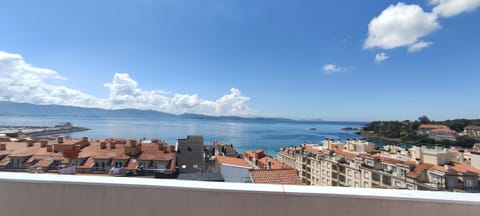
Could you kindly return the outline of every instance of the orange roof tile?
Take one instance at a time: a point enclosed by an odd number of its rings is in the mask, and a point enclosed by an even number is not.
[[[365,155],[363,154],[357,153],[345,151],[341,149],[336,149],[335,152],[338,156],[339,155],[352,159],[356,157],[361,157]]]
[[[433,166],[429,169],[436,170],[442,172],[448,172],[449,170],[442,166],[434,165],[436,166]]]
[[[262,169],[267,169],[267,163],[270,162],[270,169],[281,169],[290,168],[289,166],[269,156],[267,156],[258,160],[258,162],[257,166],[258,166]]]
[[[458,163],[454,163],[452,167],[451,165],[451,170],[458,172],[465,173],[474,173],[480,175],[480,169],[474,167],[470,165],[467,165]]]
[[[324,152],[320,149],[316,148],[312,146],[305,146],[305,150],[306,152],[317,153],[321,153]]]
[[[293,169],[280,169],[278,170],[251,170],[250,173],[253,183],[266,184],[284,184],[303,185],[298,175],[297,176],[297,171]]]
[[[80,158],[92,157],[96,159],[116,159],[120,160],[130,158],[124,153],[124,149],[125,145],[121,144],[116,144],[114,149],[111,149],[109,144],[107,144],[105,149],[101,149],[100,144],[100,142],[105,140],[94,140],[96,141],[91,141],[89,145],[81,149],[81,151],[78,156]]]
[[[437,124],[422,124],[418,127],[421,129],[435,129],[446,128],[446,126]]]
[[[10,158],[8,157],[3,157],[0,161],[0,167],[8,165],[10,162]]]
[[[126,166],[122,169],[129,170],[134,170],[138,168],[139,164],[139,162],[135,159],[130,159],[127,165],[128,166]]]
[[[417,165],[414,170],[407,173],[407,177],[414,178],[416,178],[419,174],[425,170],[427,170],[435,166],[434,164],[424,163]]]
[[[467,126],[463,129],[472,130],[480,130],[480,126],[470,125],[468,126]]]
[[[237,166],[244,167],[252,168],[252,165],[251,165],[246,161],[243,159],[231,157],[223,156],[216,156],[216,159],[220,164],[231,165]]]
[[[432,132],[443,133],[452,134],[456,134],[457,132],[453,130],[446,128],[439,128],[441,129],[436,129],[432,130]]]
[[[142,151],[140,155],[139,155],[137,159],[140,160],[152,160],[165,161],[170,160],[175,158],[175,152],[170,152],[170,146],[165,146],[166,152],[160,150],[158,145],[153,143],[151,144],[143,144],[142,147]]]
[[[91,168],[93,167],[95,162],[93,158],[91,157],[90,157],[83,163],[84,164],[78,167],[81,168]]]
[[[41,160],[34,165],[35,167],[39,167],[44,168],[48,167],[55,161],[51,159],[47,159],[45,160]]]
[[[393,164],[399,163],[403,163],[406,161],[395,159],[396,158],[392,158],[381,156],[379,157],[381,162],[385,162]]]

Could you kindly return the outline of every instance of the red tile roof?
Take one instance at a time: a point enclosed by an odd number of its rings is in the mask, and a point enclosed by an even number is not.
[[[419,174],[425,170],[427,170],[435,166],[434,164],[424,163],[417,165],[414,170],[407,173],[407,177],[414,178],[416,178]]]
[[[91,157],[90,157],[83,163],[84,164],[78,167],[81,168],[91,168],[93,167],[95,162],[93,158]]]
[[[298,175],[297,174],[296,170],[292,169],[282,169],[278,170],[251,170],[250,173],[253,183],[266,184],[279,184],[286,185],[284,184],[297,185],[303,185]]]
[[[252,165],[251,165],[246,161],[242,158],[238,158],[222,156],[216,156],[216,161],[217,159],[218,163],[228,165],[232,165],[236,166],[252,168]]]
[[[123,169],[128,170],[134,170],[138,168],[139,164],[139,162],[135,159],[130,159],[128,163],[124,168],[123,166]]]
[[[365,154],[355,153],[342,150],[343,149],[336,149],[335,152],[338,156],[339,155],[352,159],[356,157],[362,157],[367,155]]]
[[[474,167],[470,165],[467,165],[458,163],[454,163],[452,167],[451,165],[451,170],[462,173],[472,173],[480,175],[480,169]]]
[[[290,168],[289,166],[269,156],[267,156],[258,160],[257,165],[259,167],[262,169],[267,169],[267,165],[269,161],[270,163],[270,169],[281,169]]]
[[[35,167],[39,167],[44,168],[48,167],[55,161],[52,159],[47,159],[45,160],[41,160],[34,165]]]
[[[480,130],[480,126],[470,125],[468,126],[467,126],[463,129],[472,130]]]
[[[305,146],[305,150],[306,152],[317,153],[321,153],[324,152],[320,149],[316,148],[312,146]]]
[[[451,134],[456,134],[457,132],[453,130],[446,128],[442,128],[438,129],[431,130],[433,131],[432,132],[440,133]]]
[[[418,127],[421,129],[435,129],[446,128],[446,126],[437,124],[422,124]]]
[[[265,157],[265,153],[263,149],[259,149],[259,150],[254,151],[256,152],[249,150],[245,151],[243,155],[244,155],[244,157],[248,159],[250,158],[255,159],[257,160],[262,158]]]
[[[150,143],[152,144],[143,144],[141,149],[142,151],[140,155],[139,155],[137,159],[140,160],[148,160],[167,161],[175,158],[175,152],[170,152],[170,146],[164,145],[165,151],[161,151],[158,144]]]

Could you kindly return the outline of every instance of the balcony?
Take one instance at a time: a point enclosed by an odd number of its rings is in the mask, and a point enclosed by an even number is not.
[[[15,216],[32,215],[69,215],[74,216],[97,215],[112,216],[147,215],[226,215],[236,216],[249,215],[272,215],[279,216],[302,215],[327,215],[331,216],[350,215],[362,216],[377,215],[393,216],[416,215],[477,215],[480,210],[480,198],[477,194],[442,192],[396,190],[386,190],[355,188],[248,184],[230,183],[201,182],[159,179],[118,177],[69,176],[65,175],[16,173],[0,172],[0,208],[3,215]]]

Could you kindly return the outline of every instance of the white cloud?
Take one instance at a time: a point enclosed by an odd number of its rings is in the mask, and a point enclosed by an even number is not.
[[[472,11],[480,7],[480,0],[428,0],[433,7],[432,12],[425,12],[420,6],[415,4],[409,5],[400,2],[395,5],[391,5],[384,10],[379,16],[373,18],[368,25],[368,36],[364,43],[364,49],[374,48],[391,49],[401,47],[408,47],[408,52],[414,52],[419,51],[434,43],[420,40],[441,27],[438,21],[440,17],[452,17],[462,13]]]
[[[137,82],[126,73],[118,73],[114,74],[112,82],[105,84],[109,91],[109,98],[99,98],[61,85],[48,83],[49,81],[66,79],[55,71],[44,68],[36,67],[26,63],[21,55],[8,53],[0,51],[0,95],[0,100],[16,102],[24,102],[38,104],[53,104],[86,107],[93,107],[115,109],[126,108],[149,109],[179,114],[182,113],[196,113],[210,115],[250,115],[254,113],[248,106],[249,97],[242,96],[240,90],[232,88],[229,93],[215,100],[210,100],[204,99],[195,94],[170,94],[164,91],[158,90],[144,90],[140,88]]]
[[[381,63],[383,61],[388,59],[389,57],[386,53],[382,52],[377,54],[376,54],[375,58],[375,62],[377,63]]]
[[[427,42],[422,40],[417,42],[416,43],[409,46],[408,49],[409,52],[414,52],[421,51],[422,49],[427,47],[433,44],[433,42]]]
[[[51,80],[61,80],[66,79],[53,70],[33,66],[25,62],[20,54],[13,54],[0,51],[0,99],[15,102],[29,102],[39,104],[50,104],[73,105],[81,104],[81,105],[86,107],[101,106],[102,102],[98,99],[94,97],[73,89],[70,89],[60,85],[53,85],[45,82]]]
[[[433,13],[443,17],[450,17],[455,16],[462,13],[472,11],[480,7],[480,0],[430,0],[430,4],[435,6],[433,9]]]
[[[423,37],[440,28],[440,25],[437,21],[437,16],[433,14],[425,12],[419,5],[407,5],[403,3],[399,3],[395,5],[391,5],[387,8],[378,16],[372,19],[368,26],[368,37],[364,44],[364,48],[374,48],[376,47],[384,49],[391,49],[404,46],[410,46],[416,43]]]
[[[323,72],[326,74],[332,74],[342,72],[346,70],[346,68],[340,67],[334,64],[327,64],[323,66]]]

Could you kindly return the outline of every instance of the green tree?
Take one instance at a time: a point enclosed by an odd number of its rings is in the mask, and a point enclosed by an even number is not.
[[[429,118],[425,115],[423,115],[419,117],[418,120],[421,124],[427,124],[431,122]]]

